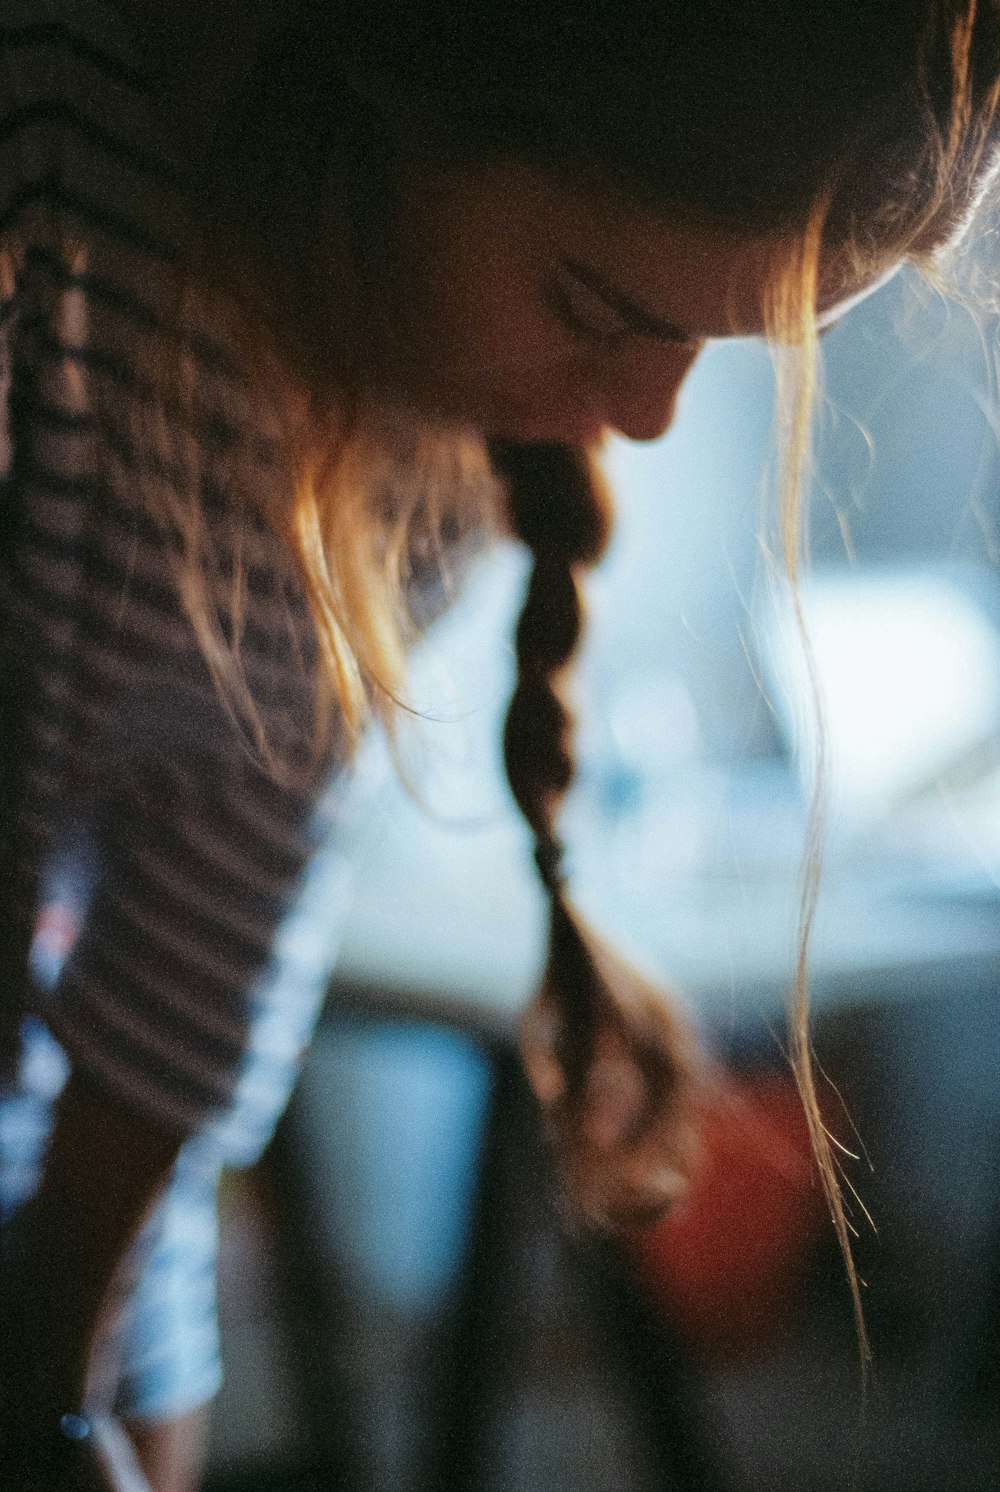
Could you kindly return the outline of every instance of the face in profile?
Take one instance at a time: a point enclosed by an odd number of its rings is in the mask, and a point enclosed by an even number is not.
[[[379,378],[423,413],[506,438],[590,443],[613,431],[635,440],[655,439],[669,426],[682,382],[706,339],[763,331],[766,294],[780,242],[776,235],[756,234],[680,212],[670,218],[645,211],[610,190],[577,187],[527,165],[498,165],[449,172],[409,183],[401,199],[395,264],[377,310],[380,322]]]

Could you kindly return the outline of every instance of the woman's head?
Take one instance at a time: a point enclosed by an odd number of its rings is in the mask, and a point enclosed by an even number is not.
[[[211,271],[234,291],[280,380],[288,380],[310,471],[329,471],[331,414],[342,436],[363,409],[389,405],[491,436],[584,444],[608,428],[643,438],[668,423],[678,388],[703,336],[758,328],[803,353],[788,414],[785,550],[795,565],[797,488],[818,322],[908,257],[924,262],[957,235],[992,168],[1000,76],[1000,0],[564,0],[299,0],[287,27],[227,106],[196,201]],[[341,549],[325,563],[356,570],[334,499],[309,519],[314,551],[321,528]],[[376,667],[391,626],[376,625],[374,613],[354,631],[372,677],[391,683],[393,669]],[[371,565],[360,587],[347,574],[339,590],[362,597],[379,589]],[[364,504],[353,504],[355,533],[364,538]],[[385,546],[365,540],[374,566]],[[384,512],[377,494],[368,521]]]
[[[611,431],[639,440],[654,438],[668,426],[681,382],[706,338],[763,330],[763,307],[775,240],[680,212],[654,215],[608,188],[570,183],[534,166],[502,163],[448,171],[403,187],[397,212],[398,257],[381,297],[383,378],[409,401],[441,418],[469,422],[490,437],[587,445]]]
[[[607,424],[649,435],[670,409],[667,389],[686,355],[659,342],[655,356],[610,358],[596,344],[615,323],[574,311],[587,292],[561,279],[560,260],[590,261],[568,246],[585,241],[627,273],[611,275],[612,289],[635,283],[636,256],[643,259],[641,307],[658,310],[688,291],[714,299],[710,316],[677,314],[686,345],[739,324],[796,339],[813,308],[803,290],[788,297],[789,265],[811,295],[834,302],[864,287],[907,256],[925,258],[958,230],[987,168],[1000,65],[1000,11],[995,0],[829,0],[822,5],[796,0],[699,0],[698,5],[646,0],[405,0],[308,0],[278,54],[269,57],[247,95],[252,110],[226,160],[227,177],[247,196],[250,229],[283,275],[291,258],[294,311],[322,342],[326,319],[338,320],[336,276],[324,273],[322,215],[342,216],[352,257],[384,335],[377,353],[417,402],[450,416],[493,421],[494,432],[576,440]],[[552,321],[592,319],[599,334],[588,347],[559,348]],[[705,274],[693,276],[685,245],[697,231]],[[636,409],[603,398],[604,383]],[[371,369],[374,349],[347,376]],[[745,304],[733,308],[729,278]]]

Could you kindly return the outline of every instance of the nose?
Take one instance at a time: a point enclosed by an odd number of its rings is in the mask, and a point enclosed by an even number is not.
[[[670,344],[641,343],[619,354],[599,372],[599,387],[606,425],[629,440],[650,441],[664,434],[671,424],[680,387],[700,351],[701,343]]]

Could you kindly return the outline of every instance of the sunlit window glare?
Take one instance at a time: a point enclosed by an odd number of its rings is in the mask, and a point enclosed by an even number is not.
[[[863,574],[842,573],[814,577],[802,590],[803,613],[815,670],[829,754],[829,770],[838,812],[855,821],[886,813],[988,746],[1000,725],[1000,634],[970,587],[924,570],[909,573]],[[789,608],[772,623],[767,644],[776,705],[791,743],[799,748],[801,770],[810,784],[815,747],[815,723],[805,657]]]

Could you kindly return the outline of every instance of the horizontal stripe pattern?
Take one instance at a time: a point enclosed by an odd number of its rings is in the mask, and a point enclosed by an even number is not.
[[[83,0],[6,0],[0,32],[0,260],[0,463],[4,633],[23,696],[18,834],[27,885],[58,855],[61,823],[84,817],[100,844],[102,876],[71,954],[51,995],[32,999],[72,1062],[128,1103],[184,1134],[209,1136],[222,1157],[253,1160],[285,1101],[333,960],[333,935],[316,938],[315,921],[336,922],[347,902],[347,858],[335,839],[325,849],[321,896],[302,879],[316,840],[315,802],[332,766],[313,763],[307,749],[317,655],[316,640],[292,560],[261,517],[250,485],[287,481],[274,441],[252,421],[238,359],[208,322],[175,326],[164,317],[181,240],[173,174],[155,145],[140,76],[111,16]],[[222,578],[240,558],[246,577],[240,661],[286,772],[277,776],[258,758],[251,723],[234,721],[221,701],[175,589],[177,542],[152,505],[169,510],[193,443],[207,545]],[[161,369],[180,354],[196,366],[191,402],[173,402]],[[223,598],[217,620],[224,636],[233,626]]]

